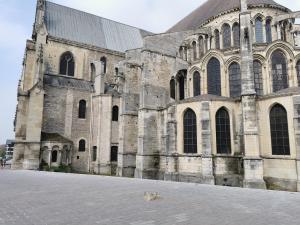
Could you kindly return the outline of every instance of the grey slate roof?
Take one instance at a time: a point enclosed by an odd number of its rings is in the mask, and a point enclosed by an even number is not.
[[[208,20],[213,18],[220,14],[221,14],[227,11],[240,8],[240,0],[208,0],[190,14],[180,21],[178,23],[168,30],[168,32],[174,32],[190,30],[196,29]],[[275,7],[280,8],[285,11],[289,10],[272,0],[248,0],[248,4],[250,7],[261,6],[261,5],[269,7]]]
[[[126,50],[138,48],[142,47],[143,43],[143,37],[152,33],[140,29],[97,16],[84,12],[46,1],[45,22],[49,35],[53,37],[90,45],[119,52],[125,52]]]
[[[75,79],[72,77],[63,76],[53,75],[47,75],[45,74],[43,79],[44,85],[61,88],[70,88],[79,90],[92,92],[94,90],[92,82],[87,81],[83,80]]]

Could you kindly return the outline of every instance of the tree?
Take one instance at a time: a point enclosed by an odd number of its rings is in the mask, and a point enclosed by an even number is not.
[[[0,145],[0,159],[1,157],[4,158],[5,157],[6,149],[5,150],[5,145]]]

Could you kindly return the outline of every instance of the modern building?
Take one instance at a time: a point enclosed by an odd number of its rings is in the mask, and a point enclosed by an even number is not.
[[[22,75],[18,89],[18,102],[16,122],[16,140],[13,164],[14,169],[38,169],[42,162],[51,166],[70,165],[74,171],[110,175],[245,187],[300,191],[300,25],[295,24],[295,18],[300,18],[300,12],[294,12],[272,0],[209,0],[164,33],[156,34],[43,0],[38,0],[32,39],[27,41]]]

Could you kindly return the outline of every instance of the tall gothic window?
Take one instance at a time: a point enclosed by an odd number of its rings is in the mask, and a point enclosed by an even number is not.
[[[290,155],[289,137],[288,126],[287,113],[284,107],[278,104],[274,105],[276,106],[273,106],[270,112],[270,122],[271,134],[272,150],[272,154],[275,155]]]
[[[217,28],[214,32],[215,40],[215,47],[216,49],[220,49],[220,34],[218,29]]]
[[[84,152],[86,149],[86,141],[82,139],[79,141],[79,146],[78,151],[80,152]]]
[[[207,65],[207,80],[208,94],[216,95],[221,96],[221,75],[220,64],[219,60],[214,57],[210,59]]]
[[[184,71],[180,71],[178,76],[179,92],[179,100],[183,100],[185,97],[185,73]]]
[[[118,147],[116,146],[112,146],[111,149],[111,162],[117,162],[118,160]]]
[[[272,31],[271,22],[271,18],[268,18],[266,21],[266,39],[267,43],[271,43],[272,41]]]
[[[100,60],[101,64],[101,69],[103,74],[106,74],[107,70],[107,61],[106,57],[102,57]]]
[[[80,100],[79,104],[79,108],[78,117],[81,119],[85,119],[86,117],[86,101],[84,100]]]
[[[240,45],[240,27],[238,23],[234,23],[232,30],[233,30],[233,41],[234,47],[239,47]]]
[[[261,17],[257,17],[255,21],[255,29],[256,43],[262,43],[264,42],[263,37],[263,21]]]
[[[60,61],[60,73],[61,75],[74,76],[74,72],[75,68],[74,58],[71,52],[66,52],[61,56]]]
[[[202,36],[200,36],[199,39],[199,49],[200,59],[204,54],[204,40]]]
[[[195,41],[192,43],[193,53],[193,59],[196,60],[197,58],[197,45]]]
[[[197,153],[197,128],[196,115],[193,110],[189,109],[185,112],[184,117],[184,153]]]
[[[288,88],[288,74],[287,67],[286,58],[283,52],[279,50],[275,50],[277,51],[274,51],[271,57],[272,63],[272,70],[273,88],[273,92],[276,92],[283,89]]]
[[[201,95],[201,89],[200,84],[201,86],[201,79],[200,74],[197,70],[193,75],[193,82],[194,96],[198,96]]]
[[[298,86],[300,87],[300,61],[299,59],[296,65],[296,69],[298,82]]]
[[[95,82],[93,81],[95,81],[96,73],[95,65],[92,63],[91,64],[91,81]]]
[[[112,121],[118,121],[119,117],[119,107],[117,106],[113,106],[112,111]]]
[[[216,116],[216,133],[217,153],[220,154],[231,154],[231,144],[230,125],[230,118],[227,110],[223,107],[217,111]]]
[[[234,62],[229,67],[229,75],[230,93],[230,97],[239,97],[241,94],[241,75],[240,66],[239,64]]]
[[[177,98],[176,97],[175,87],[176,85],[175,79],[171,79],[170,84],[170,97],[173,99]]]
[[[93,146],[92,159],[92,161],[96,161],[97,159],[97,146]]]
[[[256,60],[253,63],[254,79],[255,86],[255,90],[257,95],[263,95],[263,87],[262,70],[262,63],[261,65],[260,61]]]
[[[231,29],[229,24],[224,24],[222,29],[223,33],[223,47],[224,49],[232,47],[231,46]]]

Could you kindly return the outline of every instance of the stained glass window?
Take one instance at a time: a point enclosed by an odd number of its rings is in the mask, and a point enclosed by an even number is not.
[[[257,17],[255,21],[255,29],[256,43],[262,43],[264,42],[263,37],[263,22],[261,17]]]
[[[231,30],[230,25],[226,24],[224,24],[223,27],[223,47],[224,49],[232,47],[231,46]]]
[[[235,23],[233,26],[233,39],[234,47],[239,47],[240,45],[240,27],[238,23]]]
[[[84,100],[80,100],[79,105],[79,113],[78,111],[79,116],[77,116],[81,119],[85,119],[86,117],[86,101]]]
[[[222,108],[218,110],[216,114],[216,133],[217,153],[220,154],[231,154],[231,144],[230,125],[230,120],[229,115],[226,109],[224,108]]]
[[[207,78],[208,94],[216,95],[221,96],[221,75],[220,64],[219,60],[213,57],[210,60],[208,63],[207,68]]]
[[[270,122],[271,134],[272,150],[272,154],[275,155],[290,155],[289,137],[288,126],[287,113],[284,107],[278,104],[277,104],[271,109],[270,114]]]
[[[262,63],[261,65],[260,61],[256,60],[253,63],[254,79],[255,86],[255,90],[257,95],[263,95],[263,87],[262,70]]]
[[[237,63],[232,63],[229,67],[229,75],[230,93],[230,97],[239,97],[241,94],[241,78],[240,65]]]
[[[272,55],[271,59],[272,61],[272,70],[273,88],[273,92],[276,92],[283,89],[288,88],[288,76],[287,69],[286,58],[283,52],[279,50],[276,50]]]
[[[201,89],[200,84],[201,86],[201,78],[199,72],[196,71],[193,75],[193,84],[194,92],[194,96],[198,96],[201,95]]]
[[[300,87],[300,60],[299,60],[296,65],[296,69],[298,82],[298,86]]]
[[[79,147],[78,151],[80,152],[84,152],[86,147],[86,144],[85,139],[84,141],[83,139],[79,141]]]
[[[271,43],[272,41],[272,31],[271,20],[269,17],[266,21],[266,39],[267,43]]]
[[[219,30],[216,29],[214,32],[215,36],[215,47],[216,49],[220,49],[220,37]]]
[[[196,115],[193,110],[189,109],[185,112],[184,117],[184,153],[197,153],[197,128]]]
[[[60,63],[60,73],[61,75],[74,76],[74,69],[75,65],[73,56],[70,52],[66,52],[61,56]]]

